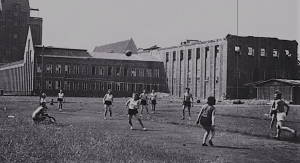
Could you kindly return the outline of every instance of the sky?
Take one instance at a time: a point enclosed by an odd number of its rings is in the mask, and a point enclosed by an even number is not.
[[[40,12],[32,12],[31,16],[38,16],[43,18],[43,45],[50,46],[85,49],[92,52],[95,46],[103,45],[126,40],[132,38],[138,48],[146,48],[156,45],[160,47],[167,47],[179,45],[182,40],[187,39],[193,39],[205,41],[214,39],[225,38],[227,34],[246,36],[273,37],[288,40],[295,40],[300,44],[300,24],[299,20],[300,16],[300,5],[298,0],[50,0],[30,0],[30,4],[31,8],[38,8]]]

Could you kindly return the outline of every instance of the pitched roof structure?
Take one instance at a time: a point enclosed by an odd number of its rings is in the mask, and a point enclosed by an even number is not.
[[[91,57],[87,51],[88,50],[83,49],[79,49],[63,48],[58,47],[46,46],[44,47],[40,45],[36,45],[35,48],[35,49],[39,51],[44,51],[38,54],[42,54],[46,56],[61,57]]]
[[[129,57],[127,56],[123,53],[113,53],[97,52],[89,52],[92,58],[105,59],[120,60],[124,60],[141,61],[153,61],[160,62],[162,61],[153,56],[149,55],[145,53],[146,54],[133,54],[130,56]]]
[[[284,79],[268,79],[270,80],[260,81],[259,81],[251,83],[245,84],[247,86],[255,86],[255,87],[262,84],[274,81],[287,84],[295,86],[300,86],[300,80],[296,80]]]
[[[130,50],[132,53],[133,54],[137,54],[137,48],[132,38],[131,39],[114,43],[100,46],[96,46],[93,52],[99,52],[116,53],[125,53],[126,50]]]

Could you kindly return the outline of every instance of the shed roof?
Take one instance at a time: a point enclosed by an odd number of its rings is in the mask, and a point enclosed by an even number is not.
[[[279,82],[294,86],[300,86],[300,80],[296,80],[284,79],[268,79],[270,80],[260,81],[255,82],[244,84],[247,86],[254,86],[256,87],[262,84],[268,83],[270,82],[275,82],[273,81],[278,82]]]

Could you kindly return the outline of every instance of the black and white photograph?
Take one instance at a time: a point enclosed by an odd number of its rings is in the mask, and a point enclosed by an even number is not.
[[[196,163],[300,163],[300,58],[298,45],[300,41],[300,0],[295,0],[0,0],[0,163],[80,163],[84,162],[105,163]]]

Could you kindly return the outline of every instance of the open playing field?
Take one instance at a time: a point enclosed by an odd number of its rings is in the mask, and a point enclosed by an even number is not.
[[[143,122],[148,131],[144,131],[134,118],[133,123],[135,130],[130,130],[127,118],[127,109],[124,104],[128,98],[116,98],[113,108],[113,120],[104,120],[102,98],[66,98],[63,111],[58,111],[57,104],[51,105],[47,104],[49,114],[56,118],[57,124],[33,124],[31,120],[31,114],[38,106],[39,97],[20,97],[0,96],[0,162],[125,162],[240,162],[265,162],[269,163],[300,162],[300,147],[299,134],[296,139],[292,139],[292,134],[283,130],[281,142],[272,138],[275,133],[275,128],[270,131],[269,126],[270,118],[264,114],[269,112],[269,105],[241,105],[217,104],[216,135],[214,141],[214,147],[201,147],[204,131],[203,127],[194,125],[197,115],[204,102],[195,105],[192,109],[192,121],[187,120],[181,120],[181,100],[169,97],[158,100],[157,112],[149,117],[143,117]],[[291,105],[290,113],[287,119],[286,125],[300,131],[300,106]],[[10,115],[16,116],[13,118],[7,117]],[[51,97],[46,97],[49,102]]]

